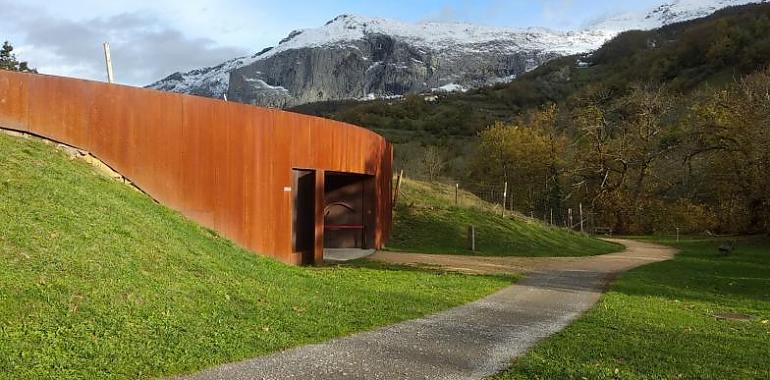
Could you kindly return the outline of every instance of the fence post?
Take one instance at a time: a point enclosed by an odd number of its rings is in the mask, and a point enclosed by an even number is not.
[[[473,225],[469,225],[468,228],[468,241],[469,249],[473,252],[477,251],[476,250],[475,232],[475,228]]]
[[[455,203],[456,207],[459,207],[459,183],[456,183],[455,194]]]
[[[585,233],[584,228],[584,220],[583,211],[582,202],[579,204],[580,228],[581,233]]]
[[[393,196],[393,206],[395,209],[397,202],[398,198],[403,175],[403,169],[401,169],[399,174],[397,178],[395,189]]]
[[[550,224],[553,225],[554,225],[553,208],[548,209],[550,210]]]
[[[569,229],[573,229],[573,217],[572,208],[568,208],[568,219]]]

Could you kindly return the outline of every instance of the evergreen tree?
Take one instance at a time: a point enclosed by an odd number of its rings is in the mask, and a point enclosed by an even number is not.
[[[33,69],[30,69],[27,62],[23,61],[19,62],[16,57],[13,53],[14,47],[7,41],[5,41],[0,49],[0,70],[5,70],[27,72],[37,72]]]

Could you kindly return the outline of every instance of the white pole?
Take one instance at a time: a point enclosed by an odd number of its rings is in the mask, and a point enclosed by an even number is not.
[[[504,188],[502,206],[502,216],[504,217],[505,215],[507,199],[508,184],[507,180],[504,184]]]
[[[114,83],[114,79],[113,72],[111,57],[110,48],[109,42],[104,42],[103,45],[105,57],[106,66],[107,70],[107,77],[108,83]]]
[[[455,206],[458,207],[459,207],[459,183],[456,183],[455,200]]]

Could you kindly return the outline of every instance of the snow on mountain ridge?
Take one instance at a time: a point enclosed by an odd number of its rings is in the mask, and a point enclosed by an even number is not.
[[[248,65],[258,60],[265,59],[289,50],[337,45],[343,45],[347,42],[359,40],[370,34],[383,34],[406,41],[417,47],[432,51],[474,53],[487,51],[497,51],[501,53],[513,53],[525,50],[532,51],[547,51],[562,55],[574,54],[594,49],[611,37],[604,33],[597,33],[589,31],[577,32],[560,32],[538,27],[524,28],[508,28],[492,27],[461,23],[442,23],[430,22],[413,24],[380,18],[349,15],[340,15],[321,27],[293,31],[275,47],[265,49],[254,55],[231,59],[217,66],[195,70],[185,73],[177,73],[149,86],[161,90],[202,95],[213,94],[218,98],[226,93],[229,82],[229,72]]]
[[[338,16],[321,27],[294,31],[276,47],[258,57],[265,58],[286,50],[309,47],[316,47],[358,40],[369,34],[382,34],[400,38],[417,46],[435,49],[443,47],[458,47],[479,45],[494,41],[504,41],[511,43],[503,49],[510,50],[533,49],[548,50],[567,54],[581,52],[587,44],[593,45],[595,36],[590,33],[565,33],[537,27],[527,28],[506,28],[482,26],[463,23],[445,23],[427,22],[412,24],[381,18],[352,15],[347,14]]]
[[[727,7],[758,3],[765,3],[769,0],[672,0],[643,12],[629,12],[610,17],[592,24],[587,29],[601,33],[616,34],[628,30],[649,30],[675,23],[687,21],[708,16],[717,11]]]
[[[601,20],[580,31],[564,32],[535,27],[525,28],[502,28],[459,23],[444,23],[428,22],[413,24],[381,18],[350,15],[340,15],[320,27],[293,31],[276,46],[265,49],[251,56],[235,58],[217,66],[195,70],[185,73],[176,73],[149,86],[161,90],[215,97],[221,97],[228,92],[231,72],[277,55],[294,50],[324,47],[358,49],[355,43],[373,35],[384,35],[409,44],[422,53],[471,56],[478,54],[514,55],[523,52],[559,55],[568,55],[582,53],[597,49],[605,42],[625,30],[636,29],[648,30],[670,24],[707,16],[724,7],[764,2],[769,0],[671,0],[643,12],[622,14]],[[538,62],[529,63],[526,71],[536,67]],[[279,83],[268,83],[266,78],[263,82],[265,86],[272,86]],[[438,87],[454,81],[448,77],[446,83],[440,83]],[[371,68],[379,62],[373,62]]]

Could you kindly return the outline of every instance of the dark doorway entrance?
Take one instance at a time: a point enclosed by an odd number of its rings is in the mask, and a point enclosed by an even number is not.
[[[325,203],[324,212],[324,248],[350,248],[367,249],[373,244],[374,220],[373,203],[374,185],[373,176],[344,173],[326,173],[325,177],[324,194]]]
[[[312,170],[293,169],[294,182],[293,191],[293,217],[292,240],[293,248],[294,252],[302,253],[302,264],[308,264],[313,262],[313,256],[315,244],[315,198],[316,172]]]

